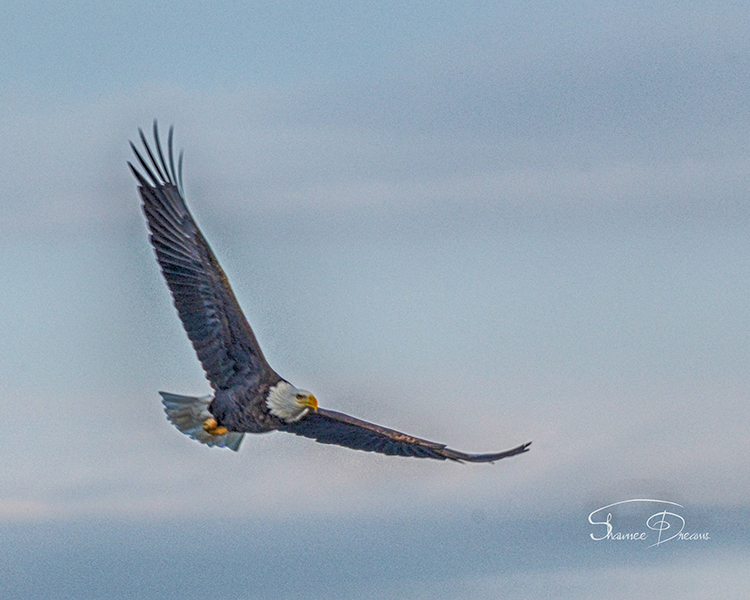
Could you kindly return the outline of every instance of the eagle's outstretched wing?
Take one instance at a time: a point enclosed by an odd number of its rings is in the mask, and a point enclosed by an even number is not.
[[[341,413],[320,408],[315,412],[310,413],[297,422],[286,423],[279,429],[298,435],[314,439],[320,443],[340,445],[353,449],[376,452],[384,454],[444,460],[448,459],[460,462],[492,462],[528,451],[531,441],[506,451],[484,454],[469,454],[447,448],[445,445],[418,438]]]
[[[211,384],[217,390],[230,388],[235,383],[256,379],[260,381],[278,381],[278,377],[265,360],[254,334],[241,309],[222,269],[187,208],[182,193],[182,153],[175,170],[173,147],[173,129],[169,131],[167,164],[159,140],[156,120],[154,126],[154,139],[158,160],[149,146],[143,132],[138,130],[149,161],[130,143],[143,171],[128,163],[140,185],[139,189],[150,232],[150,239],[184,327]]]

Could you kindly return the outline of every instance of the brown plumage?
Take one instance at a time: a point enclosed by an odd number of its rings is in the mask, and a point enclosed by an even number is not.
[[[244,434],[279,430],[314,439],[321,443],[386,454],[472,462],[491,462],[528,451],[529,442],[507,451],[485,454],[468,454],[450,449],[443,445],[411,436],[340,413],[319,408],[314,395],[294,387],[276,373],[267,362],[220,265],[185,204],[182,183],[182,153],[175,170],[172,127],[169,132],[167,161],[162,151],[156,121],[154,123],[155,156],[141,130],[140,135],[147,159],[130,143],[141,169],[129,165],[138,182],[152,245],[181,320],[214,391],[213,397],[195,398],[161,392],[168,417],[180,430],[203,443],[237,449]]]

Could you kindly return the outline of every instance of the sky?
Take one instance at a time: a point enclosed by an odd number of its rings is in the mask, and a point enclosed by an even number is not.
[[[747,3],[483,2],[348,3],[344,2],[166,2],[6,2],[0,33],[0,401],[7,423],[0,440],[0,600],[7,598],[360,598],[693,598],[747,598],[749,489],[750,291],[750,7]],[[165,419],[157,391],[200,396],[210,391],[154,260],[128,161],[140,127],[150,139],[154,118],[183,151],[186,200],[224,268],[271,365],[285,378],[315,394],[321,405],[470,452],[499,451],[532,440],[531,452],[490,465],[461,465],[356,452],[281,434],[246,436],[239,453],[206,448],[180,434]]]

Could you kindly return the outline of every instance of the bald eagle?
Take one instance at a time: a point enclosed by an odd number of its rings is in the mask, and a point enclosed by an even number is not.
[[[160,392],[168,419],[182,432],[204,444],[238,450],[245,433],[261,433],[276,430],[311,438],[323,444],[335,444],[354,449],[392,455],[470,462],[491,462],[526,452],[530,442],[502,452],[483,454],[469,454],[448,448],[444,445],[415,437],[338,412],[321,408],[312,393],[297,388],[277,374],[269,365],[219,263],[186,206],[182,182],[182,152],[176,169],[173,148],[173,127],[169,131],[167,161],[162,150],[156,120],[153,131],[156,156],[139,129],[145,153],[140,152],[131,141],[131,146],[141,170],[128,163],[137,180],[153,248],[183,325],[213,389],[213,395],[198,398]]]

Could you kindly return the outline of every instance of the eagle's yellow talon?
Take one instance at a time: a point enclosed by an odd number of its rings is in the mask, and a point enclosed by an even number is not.
[[[208,433],[212,435],[219,436],[228,433],[227,427],[220,426],[215,418],[212,417],[205,420],[203,425],[203,429]]]

